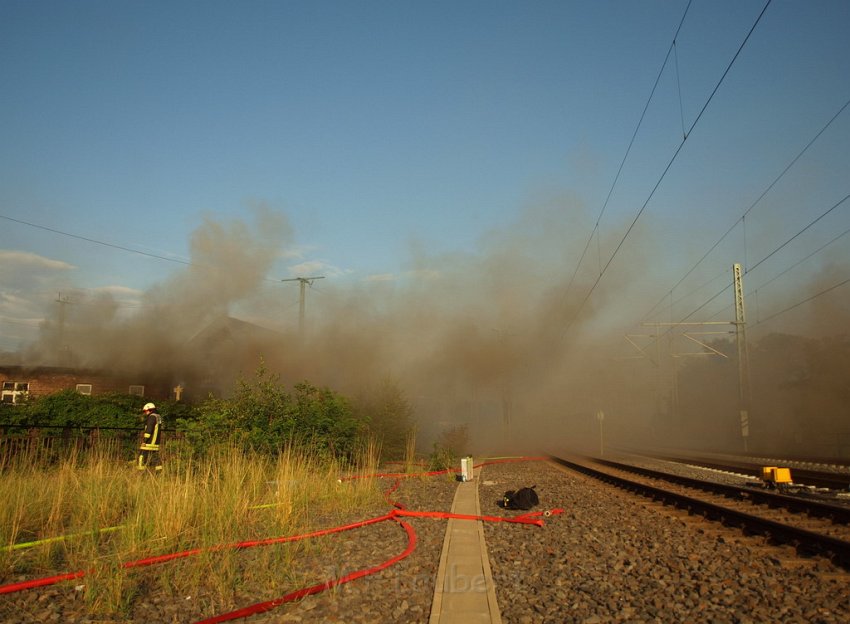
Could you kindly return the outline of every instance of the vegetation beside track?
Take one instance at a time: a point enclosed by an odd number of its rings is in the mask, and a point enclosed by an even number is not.
[[[377,441],[382,457],[397,459],[405,455],[408,437],[413,433],[412,408],[401,390],[389,379],[371,388],[364,388],[356,397],[347,397],[329,388],[316,386],[304,380],[288,387],[275,375],[269,372],[261,361],[253,377],[238,380],[231,396],[224,398],[211,397],[197,404],[164,400],[155,400],[166,430],[165,443],[171,456],[177,453],[203,456],[213,447],[226,443],[248,450],[274,455],[292,443],[327,457],[351,461],[363,440]],[[96,429],[99,438],[111,438],[124,446],[129,459],[133,455],[137,436],[142,427],[140,408],[149,399],[131,395],[112,394],[85,396],[71,390],[33,398],[16,405],[0,405],[0,425],[5,438],[29,436],[72,441],[91,436]],[[67,445],[60,445],[54,456],[62,455]],[[182,445],[168,444],[176,437],[184,441]]]
[[[299,542],[252,550],[250,554],[215,547],[255,539],[301,534],[385,511],[386,504],[375,479],[339,480],[342,473],[374,474],[383,458],[403,459],[406,471],[422,470],[415,460],[415,434],[407,401],[391,382],[352,400],[304,381],[290,390],[260,367],[254,379],[240,381],[231,399],[211,399],[198,406],[161,404],[166,425],[180,435],[166,435],[163,453],[165,469],[160,476],[138,471],[134,465],[135,448],[115,443],[108,433],[80,445],[46,445],[40,436],[18,438],[14,453],[3,452],[0,468],[0,570],[0,584],[83,570],[87,574],[75,582],[91,613],[121,616],[142,596],[204,596],[204,609],[211,613],[232,608],[233,596],[245,587],[278,587],[282,578],[297,588],[301,580],[298,562],[304,553],[316,553],[322,544]],[[141,427],[139,397],[90,397],[66,393],[33,400],[14,412],[2,410],[5,417],[39,418],[39,425],[69,428],[127,425],[136,438]],[[200,554],[149,569],[123,567],[128,561],[199,548]],[[436,448],[431,462],[446,461],[446,448]]]
[[[157,595],[213,593],[211,600],[224,608],[235,589],[248,582],[262,584],[294,572],[293,561],[303,546],[291,545],[263,549],[255,554],[249,570],[240,565],[238,551],[206,551],[175,566],[158,566],[157,574],[147,575],[121,567],[123,563],[151,556],[248,540],[301,533],[311,529],[318,518],[334,518],[381,505],[382,498],[372,479],[337,481],[341,472],[355,469],[368,471],[374,467],[374,449],[365,448],[357,463],[349,464],[310,455],[290,447],[273,457],[227,445],[209,449],[206,458],[171,461],[163,475],[139,474],[135,468],[97,450],[68,456],[55,465],[47,466],[18,461],[0,474],[0,543],[0,574],[6,580],[44,576],[61,572],[92,571],[79,581],[92,611],[119,614],[137,594]],[[12,548],[8,546],[58,536],[65,538],[40,543],[31,548]]]

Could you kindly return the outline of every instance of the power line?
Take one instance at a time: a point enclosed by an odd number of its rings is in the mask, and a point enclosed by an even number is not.
[[[103,246],[153,258],[166,261],[178,263],[185,265],[192,265],[191,262],[176,258],[163,256],[130,248],[115,244],[74,234],[49,227],[25,221],[0,214],[0,218],[20,224],[68,237]]]
[[[37,329],[39,325],[44,319],[33,319],[29,321],[17,319],[11,319],[7,317],[0,317],[0,322],[17,325],[23,326],[35,329]]]
[[[214,268],[207,265],[199,265],[199,264],[173,257],[164,256],[127,247],[112,243],[78,235],[53,228],[29,222],[0,214],[0,219],[4,219],[12,222],[64,236],[110,248],[165,261],[172,262],[188,266]],[[279,280],[264,277],[264,281],[277,283]]]

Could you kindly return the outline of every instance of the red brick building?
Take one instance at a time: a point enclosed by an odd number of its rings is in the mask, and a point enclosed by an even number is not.
[[[275,352],[283,348],[283,335],[271,330],[230,317],[221,317],[199,331],[184,344],[179,363],[163,366],[158,372],[134,373],[75,368],[68,366],[29,366],[0,364],[0,382],[3,403],[15,403],[25,396],[39,397],[64,390],[73,390],[88,395],[111,393],[131,394],[156,400],[170,399],[199,402],[209,396],[227,396],[239,376],[255,369],[263,353]]]
[[[86,395],[112,393],[133,394],[142,397],[163,398],[170,397],[171,389],[158,384],[151,384],[149,380],[130,378],[98,371],[47,366],[33,367],[0,365],[0,386],[2,390],[2,403],[16,403],[27,395],[36,397],[71,389]]]

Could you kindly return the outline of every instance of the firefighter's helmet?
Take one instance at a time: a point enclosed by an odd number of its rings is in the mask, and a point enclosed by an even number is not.
[[[155,410],[156,408],[155,404],[150,402],[146,404],[145,404],[142,411],[146,411],[144,412]]]

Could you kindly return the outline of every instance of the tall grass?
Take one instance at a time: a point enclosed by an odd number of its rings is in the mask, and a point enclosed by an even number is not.
[[[73,452],[49,465],[38,461],[38,453],[23,453],[14,461],[7,461],[0,474],[0,583],[22,575],[33,577],[67,571],[85,570],[89,572],[80,582],[92,612],[118,614],[129,607],[137,595],[207,595],[211,607],[230,606],[234,593],[246,586],[273,587],[279,592],[281,579],[297,579],[296,561],[303,548],[316,548],[303,541],[249,552],[215,547],[241,541],[296,534],[330,526],[339,518],[363,519],[382,507],[382,498],[373,479],[339,480],[341,474],[351,472],[373,473],[377,462],[375,443],[366,443],[356,461],[345,465],[290,447],[275,457],[248,453],[231,446],[216,447],[205,459],[164,459],[165,469],[160,476],[138,471],[132,464],[96,447],[85,452]],[[194,548],[206,549],[198,556],[156,566],[156,573],[121,567],[123,562]],[[27,548],[10,548],[15,544],[59,536],[66,537]]]

